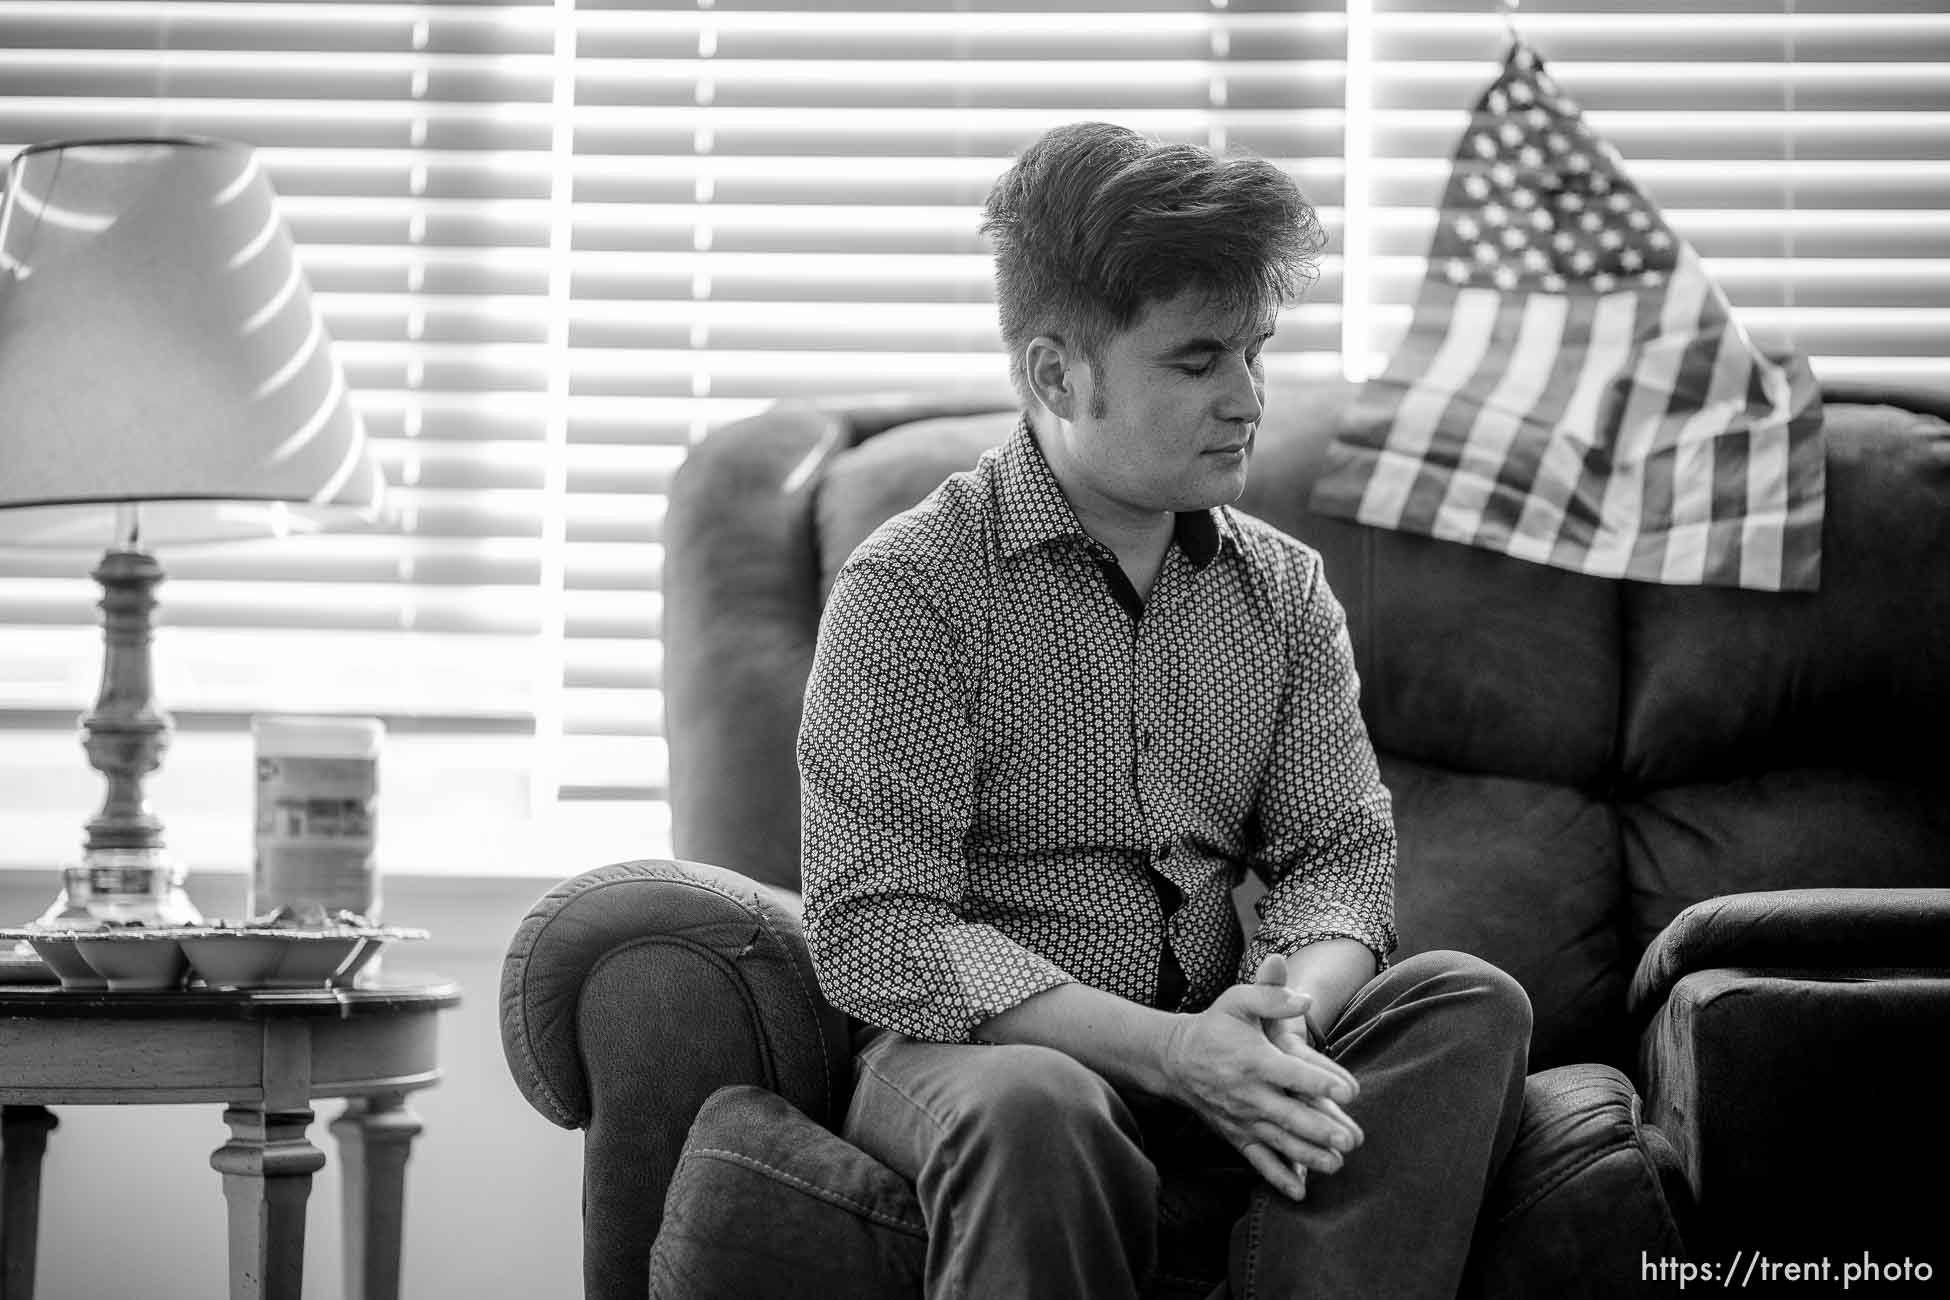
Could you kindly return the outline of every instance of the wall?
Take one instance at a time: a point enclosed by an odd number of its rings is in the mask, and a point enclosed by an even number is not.
[[[402,1295],[410,1300],[580,1296],[580,1134],[557,1129],[528,1106],[514,1087],[501,1054],[496,1005],[500,960],[508,939],[531,903],[554,882],[537,878],[388,878],[385,920],[430,929],[433,938],[388,949],[389,969],[430,971],[459,981],[464,1001],[440,1021],[443,1082],[409,1101],[425,1124],[409,1162]],[[60,1107],[44,1165],[37,1296],[42,1300],[101,1300],[128,1295],[154,1300],[207,1300],[227,1293],[225,1201],[209,1156],[228,1137],[218,1105],[169,1107]],[[341,1295],[339,1181],[335,1145],[326,1127],[342,1103],[320,1099],[310,1137],[327,1154],[328,1164],[313,1180],[306,1247],[306,1294],[315,1298]],[[22,925],[40,912],[59,889],[55,872],[0,871],[0,919]],[[206,916],[240,916],[244,897],[241,875],[192,875],[189,893]]]

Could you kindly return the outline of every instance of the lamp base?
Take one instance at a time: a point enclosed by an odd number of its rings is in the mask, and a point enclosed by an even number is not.
[[[155,849],[108,849],[88,851],[81,865],[63,868],[63,890],[35,924],[46,929],[82,921],[151,926],[199,925],[204,920],[183,889],[187,871],[182,863]]]

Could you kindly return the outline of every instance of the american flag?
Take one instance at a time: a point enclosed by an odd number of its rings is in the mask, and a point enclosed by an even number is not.
[[[1518,41],[1477,105],[1458,149],[1411,327],[1381,375],[1365,384],[1311,501],[1315,511],[1466,543],[1584,573],[1664,583],[1809,590],[1818,586],[1825,461],[1818,390],[1804,358],[1767,358],[1754,346],[1696,255],[1627,175],[1615,148],[1596,137],[1529,47]]]

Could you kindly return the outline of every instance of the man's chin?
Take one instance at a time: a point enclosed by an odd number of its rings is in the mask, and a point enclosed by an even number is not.
[[[1236,503],[1245,490],[1250,462],[1250,448],[1230,455],[1207,453],[1201,456],[1198,472],[1186,478],[1187,496],[1195,499],[1196,503],[1182,508],[1189,509],[1213,508]]]

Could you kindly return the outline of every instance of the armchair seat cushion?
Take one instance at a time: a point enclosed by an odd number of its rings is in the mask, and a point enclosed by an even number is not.
[[[830,1300],[913,1300],[921,1295],[926,1237],[920,1206],[908,1184],[893,1171],[819,1125],[773,1092],[744,1084],[718,1089],[703,1105],[692,1125],[672,1182],[664,1220],[649,1261],[651,1300]]]

